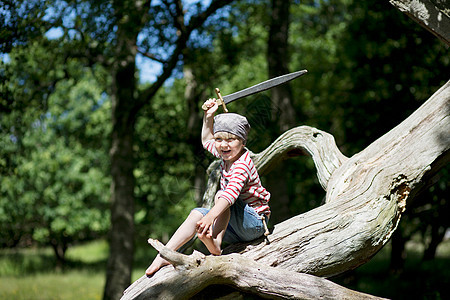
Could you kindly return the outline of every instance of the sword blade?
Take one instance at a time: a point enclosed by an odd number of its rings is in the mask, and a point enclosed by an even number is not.
[[[224,96],[223,97],[224,102],[227,104],[238,99],[251,95],[270,89],[277,86],[288,82],[294,79],[307,73],[307,70],[303,70],[294,72],[270,79],[260,83],[253,86],[231,94]]]

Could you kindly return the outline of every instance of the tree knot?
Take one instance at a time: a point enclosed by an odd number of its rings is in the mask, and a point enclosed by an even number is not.
[[[402,174],[401,174],[396,178],[394,179],[392,191],[391,195],[397,201],[398,207],[399,212],[402,213],[405,211],[406,207],[406,201],[410,193],[411,189],[407,180],[406,176]]]

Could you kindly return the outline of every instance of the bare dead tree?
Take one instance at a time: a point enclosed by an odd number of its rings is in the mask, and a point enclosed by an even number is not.
[[[249,244],[239,244],[225,249],[225,253],[239,253],[239,260],[235,254],[218,257],[199,258],[194,255],[190,257],[179,254],[183,259],[176,258],[162,246],[157,247],[163,257],[173,262],[174,266],[167,266],[152,278],[142,277],[126,290],[123,299],[143,299],[151,297],[190,297],[212,283],[229,284],[242,288],[247,276],[254,276],[263,282],[272,283],[274,288],[288,277],[293,280],[290,272],[305,273],[322,277],[329,277],[355,268],[365,263],[386,244],[397,226],[407,205],[425,185],[450,159],[450,80],[407,119],[363,150],[350,158],[345,157],[338,149],[331,134],[306,126],[297,127],[286,132],[264,151],[253,156],[255,164],[262,174],[279,161],[296,154],[308,153],[316,164],[318,179],[326,191],[326,203],[319,207],[275,225],[269,243],[259,240]],[[211,199],[217,188],[217,166],[213,163],[205,198]],[[333,285],[323,289],[322,293],[330,298],[335,296],[341,288]],[[277,294],[274,289],[252,289],[254,293],[268,296]],[[282,271],[289,272],[274,282],[271,274]],[[298,285],[291,281],[292,288],[304,290],[304,280],[299,280]],[[315,298],[301,294],[298,298]],[[248,270],[259,271],[244,275]],[[212,280],[206,280],[205,276],[212,276]],[[231,269],[234,275],[229,274]]]
[[[315,163],[320,184],[326,191],[326,200],[324,205],[275,225],[267,241],[263,239],[249,243],[233,245],[225,249],[223,256],[205,256],[197,252],[189,256],[169,250],[156,241],[149,241],[172,265],[163,268],[151,278],[144,276],[131,285],[124,293],[123,299],[147,299],[151,298],[180,299],[190,298],[212,284],[232,286],[239,290],[268,298],[311,299],[368,299],[376,297],[349,290],[324,279],[356,268],[370,260],[388,241],[397,227],[407,206],[427,185],[436,173],[450,161],[450,80],[418,109],[404,121],[360,152],[348,158],[339,151],[332,135],[320,130],[307,126],[296,127],[284,133],[264,151],[252,156],[260,174],[264,174],[280,161],[296,155],[309,154]],[[216,162],[209,167],[209,179],[204,198],[205,203],[211,202],[218,186],[219,175]],[[448,41],[450,31],[445,31],[443,35]]]

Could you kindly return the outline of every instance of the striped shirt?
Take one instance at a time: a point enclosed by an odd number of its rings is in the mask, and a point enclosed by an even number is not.
[[[226,199],[231,206],[239,198],[255,210],[259,214],[264,214],[268,216],[271,214],[268,204],[271,195],[262,185],[258,174],[250,155],[250,151],[246,150],[241,156],[241,157],[232,164],[228,172],[226,171],[225,162],[222,158],[220,169],[221,167],[221,174],[220,187],[223,192],[222,197]],[[220,159],[220,155],[216,148],[214,139],[208,141],[204,144],[204,148]]]

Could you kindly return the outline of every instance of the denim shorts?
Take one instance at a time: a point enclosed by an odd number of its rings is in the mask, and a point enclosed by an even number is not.
[[[263,224],[262,217],[258,215],[254,209],[246,204],[241,200],[237,199],[235,203],[230,207],[230,220],[227,227],[223,240],[223,242],[231,243],[244,242],[250,241],[256,239],[260,237],[264,234],[264,228]],[[194,209],[205,215],[211,210],[207,208],[196,208]]]

